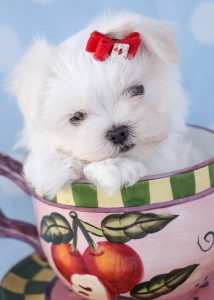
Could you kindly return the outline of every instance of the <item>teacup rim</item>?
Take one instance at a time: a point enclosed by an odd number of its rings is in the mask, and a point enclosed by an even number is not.
[[[173,206],[187,203],[199,200],[214,193],[214,187],[212,187],[207,190],[203,191],[191,196],[174,200],[170,200],[158,203],[147,204],[138,206],[120,207],[89,207],[69,205],[54,202],[54,201],[49,200],[45,199],[40,196],[36,194],[32,195],[33,199],[38,200],[38,201],[43,203],[44,204],[62,209],[69,210],[75,210],[81,212],[105,213],[121,213],[126,212],[145,211],[154,210]]]

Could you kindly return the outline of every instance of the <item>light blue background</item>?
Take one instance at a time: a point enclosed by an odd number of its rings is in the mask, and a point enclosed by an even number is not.
[[[22,118],[14,100],[9,98],[3,87],[7,74],[30,44],[34,36],[43,35],[53,44],[57,44],[87,25],[90,20],[106,11],[130,10],[159,19],[171,21],[178,24],[176,28],[178,44],[181,55],[180,63],[184,87],[186,88],[192,103],[188,120],[193,123],[205,125],[210,127],[214,126],[214,95],[213,91],[214,87],[214,1],[190,0],[86,0],[0,0],[0,118],[0,151],[15,155],[12,150],[17,134],[22,126]],[[34,222],[31,200],[7,181],[0,178],[0,205],[5,213],[11,217]],[[30,247],[26,246],[22,243],[11,240],[1,239],[0,244],[0,276],[16,261],[31,251]]]

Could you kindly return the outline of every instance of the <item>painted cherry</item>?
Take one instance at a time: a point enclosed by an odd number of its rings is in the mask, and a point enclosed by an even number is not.
[[[98,241],[97,246],[94,250],[90,247],[86,249],[83,255],[88,270],[91,275],[97,276],[110,291],[111,293],[115,294],[119,294],[129,292],[132,287],[139,283],[143,276],[144,270],[142,262],[138,254],[130,247],[124,244],[114,244],[107,241],[99,242]]]
[[[52,243],[51,249],[53,260],[57,269],[68,282],[72,281],[71,280],[71,276],[74,274],[88,274],[87,269],[84,260],[82,256],[78,250],[74,251],[72,249],[72,245],[68,243],[62,243],[57,245],[53,244]]]

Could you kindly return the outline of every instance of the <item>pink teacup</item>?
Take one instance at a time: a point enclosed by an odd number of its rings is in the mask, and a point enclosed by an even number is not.
[[[30,236],[22,234],[28,225],[23,226],[19,223],[9,223],[15,228],[19,227],[19,232],[15,237],[21,239],[27,238],[29,243],[34,246],[41,256],[45,255],[50,265],[64,284],[86,299],[98,300],[133,299],[189,300],[196,290],[214,270],[214,143],[214,132],[203,128],[191,126],[189,130],[190,137],[195,145],[204,151],[204,162],[190,167],[170,173],[147,177],[130,187],[124,187],[110,198],[102,191],[83,181],[71,185],[69,189],[59,191],[54,199],[50,200],[32,193],[21,174],[21,165],[17,162],[4,156],[0,156],[0,174],[7,176],[14,181],[29,194],[33,196],[37,224],[42,250],[41,249],[32,226]],[[1,235],[8,236],[6,225],[0,227]]]

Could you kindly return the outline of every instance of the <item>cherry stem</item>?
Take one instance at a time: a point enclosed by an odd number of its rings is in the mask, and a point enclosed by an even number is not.
[[[74,234],[73,239],[72,251],[74,252],[77,251],[77,243],[78,237],[77,233],[78,229],[78,225],[76,221],[76,218],[74,218],[73,221],[73,230]]]
[[[76,212],[73,211],[69,214],[72,219],[73,219],[74,229],[74,237],[76,236],[75,235],[77,236],[77,232],[75,232],[75,230],[78,230],[75,227],[78,227],[79,227],[88,243],[91,249],[95,251],[98,247],[98,246],[93,240],[86,229],[85,228],[83,224],[79,218],[78,217],[76,213]],[[74,243],[76,239],[77,241],[77,238],[78,237],[74,238],[74,239]]]

